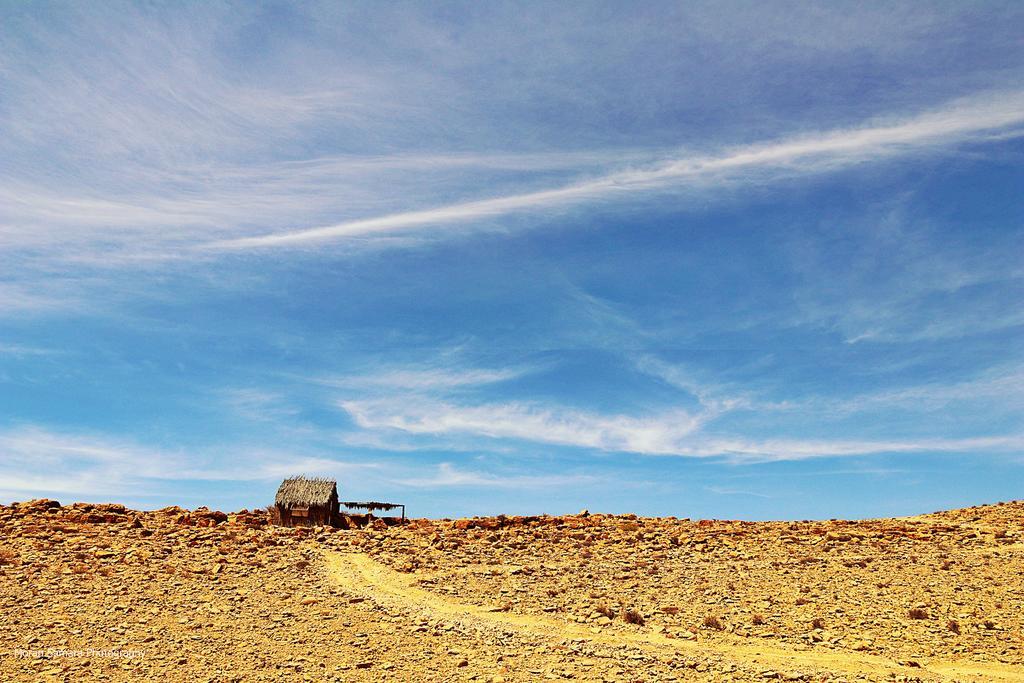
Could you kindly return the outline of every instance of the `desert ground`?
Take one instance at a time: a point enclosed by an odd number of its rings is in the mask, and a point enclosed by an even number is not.
[[[1024,681],[1024,501],[903,518],[861,521],[745,522],[593,514],[413,521],[396,527],[377,521],[362,529],[294,529],[269,526],[265,511],[232,513],[174,508],[139,513],[117,505],[67,504],[40,500],[0,507],[0,681],[636,681]]]

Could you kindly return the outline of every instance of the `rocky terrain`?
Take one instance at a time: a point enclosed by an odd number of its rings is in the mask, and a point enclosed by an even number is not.
[[[226,514],[205,509],[136,512],[117,505],[68,505],[42,499],[0,508],[0,681],[530,681],[557,680],[608,681],[1024,681],[1024,501],[898,519],[783,523],[658,519],[591,514],[409,522],[395,527],[377,521],[361,529],[287,529],[268,525],[265,512]]]

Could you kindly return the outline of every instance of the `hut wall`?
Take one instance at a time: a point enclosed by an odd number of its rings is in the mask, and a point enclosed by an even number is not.
[[[278,505],[280,514],[281,525],[289,527],[310,526],[329,526],[333,524],[335,518],[329,506],[310,506],[307,508],[296,508],[294,509]]]

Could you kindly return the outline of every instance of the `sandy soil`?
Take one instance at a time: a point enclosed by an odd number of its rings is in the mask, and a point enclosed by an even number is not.
[[[847,522],[753,523],[595,515],[412,522],[404,526],[350,530],[270,528],[262,514],[179,509],[137,513],[119,506],[59,505],[51,501],[33,501],[0,509],[0,681],[530,681],[557,680],[604,681],[1024,681],[1024,501],[908,518]]]

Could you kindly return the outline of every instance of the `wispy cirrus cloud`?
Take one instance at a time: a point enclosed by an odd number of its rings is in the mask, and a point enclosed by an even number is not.
[[[79,242],[101,240],[132,246],[130,238],[158,238],[168,256],[188,257],[191,245],[219,237],[230,238],[244,224],[276,225],[333,214],[379,212],[396,201],[426,203],[436,195],[463,191],[462,184],[473,185],[472,177],[482,175],[499,179],[509,175],[578,173],[631,159],[640,164],[652,153],[633,150],[594,150],[585,152],[545,153],[351,155],[240,164],[229,161],[124,161],[115,172],[99,172],[87,182],[70,180],[59,186],[22,174],[0,174],[0,247],[42,247],[65,241]],[[172,236],[158,230],[170,225],[176,228]],[[60,226],[61,230],[39,230],[41,225]],[[145,245],[134,244],[137,253]]]
[[[378,463],[341,461],[314,455],[302,455],[272,448],[250,447],[238,444],[228,448],[213,446],[195,451],[178,448],[155,447],[124,438],[95,433],[81,433],[32,425],[24,425],[0,430],[0,451],[5,455],[0,461],[0,496],[15,498],[34,495],[78,495],[94,499],[99,496],[123,497],[126,490],[137,496],[166,495],[168,487],[175,481],[216,482],[268,482],[296,472],[312,474],[333,474],[378,469]]]
[[[890,440],[824,439],[752,439],[729,437],[709,437],[697,441],[691,446],[679,449],[678,455],[705,456],[722,456],[737,462],[767,462],[804,460],[817,458],[844,457],[885,454],[932,453],[991,453],[1014,454],[1024,448],[1024,435],[1018,434],[967,438],[937,438]]]
[[[219,393],[228,409],[239,416],[255,422],[275,422],[296,416],[300,410],[288,404],[284,397],[279,393],[260,388],[247,387],[222,389]]]
[[[416,476],[394,478],[394,482],[401,485],[420,488],[471,487],[517,489],[537,489],[560,486],[594,484],[600,478],[590,475],[555,474],[544,475],[497,474],[461,469],[448,462],[438,464],[435,472]]]
[[[499,439],[512,439],[607,450],[662,454],[674,453],[680,440],[698,429],[707,417],[680,410],[673,410],[649,417],[636,417],[624,415],[605,415],[518,403],[460,406],[434,401],[406,401],[399,398],[361,401],[341,401],[339,405],[349,414],[358,426],[364,429],[391,429],[422,435],[447,434],[471,434]]]
[[[706,486],[705,490],[718,495],[731,496],[742,496],[769,499],[773,497],[767,494],[747,490],[723,486],[713,485],[711,486]]]
[[[985,95],[953,103],[943,109],[896,122],[870,124],[860,128],[831,131],[774,142],[729,149],[719,155],[679,157],[650,168],[618,171],[561,187],[348,221],[321,227],[213,242],[208,247],[224,249],[241,249],[302,244],[436,226],[448,231],[456,224],[518,212],[611,199],[634,193],[688,183],[742,181],[747,173],[767,170],[777,175],[822,172],[872,160],[982,140],[993,134],[1005,135],[1008,127],[1017,133],[1024,120],[1024,93],[1011,92]]]
[[[707,382],[698,381],[688,369],[676,364],[667,363],[653,355],[638,355],[633,360],[636,370],[684,391],[694,396],[707,411],[716,414],[751,406],[752,400],[748,394],[731,387],[721,386]]]
[[[56,355],[62,353],[60,350],[36,346],[6,343],[0,341],[0,356],[6,355],[15,357],[48,356]]]
[[[48,287],[34,287],[27,284],[14,282],[10,283],[0,282],[0,315],[11,314],[21,314],[35,312],[44,312],[65,311],[81,304],[80,298],[70,291],[65,292],[58,287],[52,285]]]
[[[954,403],[982,405],[988,405],[994,402],[1002,409],[1012,409],[1024,405],[1024,368],[1017,366],[998,366],[974,378],[962,381],[916,384],[889,390],[868,392],[841,399],[831,397],[817,396],[803,402],[803,409],[816,405],[819,409],[848,414],[877,410],[900,409],[918,411],[942,409]]]
[[[897,453],[958,453],[987,452],[1012,453],[1024,448],[1024,435],[1012,434],[960,438],[870,439],[756,438],[717,433],[708,429],[706,424],[717,415],[710,413],[691,413],[680,410],[667,410],[640,417],[625,415],[590,413],[561,407],[508,403],[462,406],[445,403],[394,398],[369,401],[340,401],[339,406],[348,413],[360,428],[373,431],[390,430],[423,436],[467,435],[497,440],[513,440],[614,452],[702,458],[721,457],[737,462],[760,462]]]
[[[329,375],[304,378],[311,382],[329,387],[370,390],[392,390],[403,389],[413,391],[434,391],[479,386],[498,383],[517,378],[534,370],[530,368],[509,367],[504,369],[470,368],[455,369],[449,368],[423,368],[419,369],[401,368],[384,368],[371,374],[337,375]]]
[[[267,448],[202,449],[198,452],[158,448],[120,437],[102,434],[56,431],[36,424],[0,430],[0,449],[5,454],[0,463],[0,500],[16,500],[39,496],[67,496],[82,499],[138,500],[171,496],[182,503],[182,492],[176,488],[178,482],[237,486],[256,484],[259,490],[270,491],[280,478],[300,473],[360,480],[360,486],[430,490],[456,487],[515,490],[539,490],[557,486],[594,484],[602,480],[595,475],[558,472],[546,474],[524,474],[520,471],[467,469],[446,461],[432,466],[415,462],[344,460]]]
[[[825,413],[836,415],[850,415],[872,411],[910,410],[917,412],[944,408],[953,402],[987,406],[996,401],[1001,407],[1014,407],[1024,402],[1024,368],[1018,362],[986,368],[976,375],[964,379],[902,384],[896,388],[879,390],[820,393],[799,396],[790,394],[783,397],[771,396],[781,387],[769,385],[757,391],[743,387],[739,382],[719,383],[698,381],[692,370],[684,365],[669,363],[653,355],[644,355],[633,358],[637,370],[692,395],[707,409],[722,413],[737,410],[764,412],[795,412],[818,415]]]

